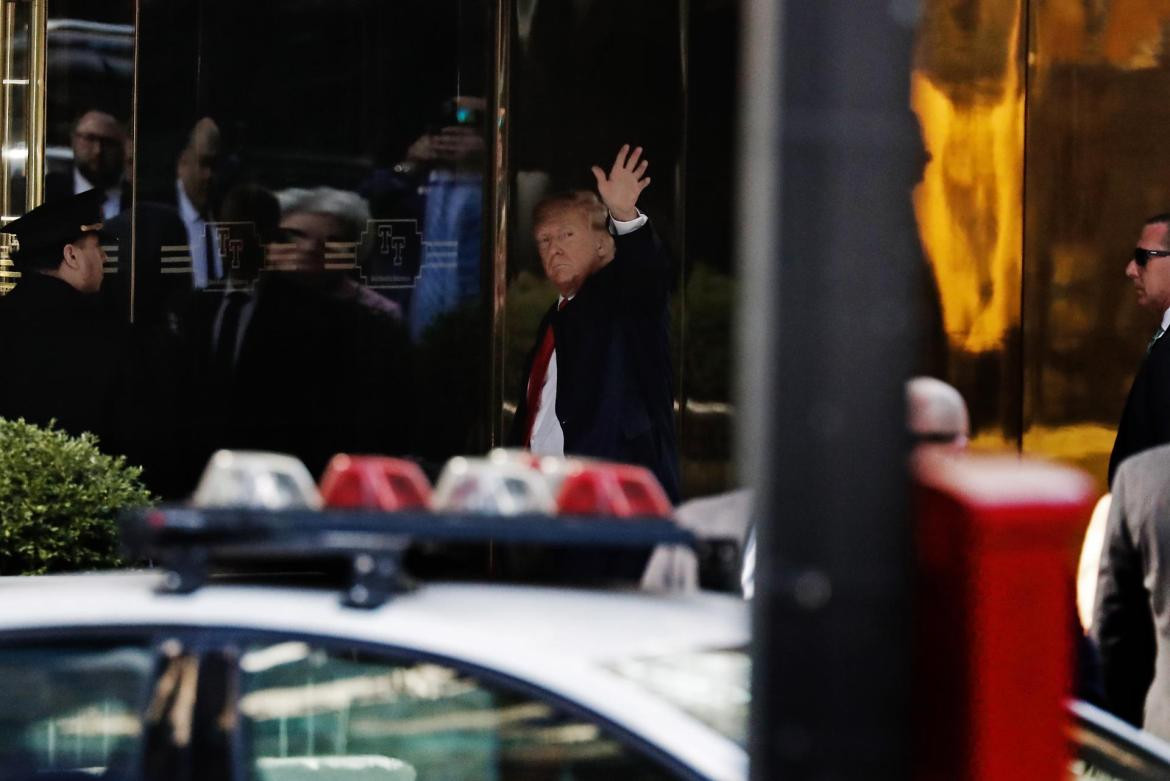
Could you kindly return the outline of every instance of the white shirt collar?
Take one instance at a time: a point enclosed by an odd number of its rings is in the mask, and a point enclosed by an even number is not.
[[[73,169],[74,194],[79,194],[94,189],[94,185],[75,167]]]
[[[177,202],[180,215],[185,224],[189,225],[196,222],[202,222],[203,218],[194,206],[186,194],[181,181],[177,179],[176,182]]]
[[[74,165],[73,172],[73,176],[74,194],[80,194],[96,188]],[[122,190],[122,183],[120,182],[104,190],[108,199],[115,197],[120,198]]]
[[[1161,328],[1163,332],[1170,330],[1170,307],[1164,312],[1161,324]]]

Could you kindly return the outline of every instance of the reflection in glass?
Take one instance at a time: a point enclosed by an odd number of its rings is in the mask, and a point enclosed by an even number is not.
[[[159,386],[139,451],[152,487],[167,497],[188,493],[207,456],[221,446],[293,453],[317,473],[336,451],[414,454],[436,459],[477,448],[483,429],[477,399],[486,395],[480,364],[488,343],[481,299],[485,108],[483,97],[488,10],[477,0],[414,4],[304,2],[239,4],[225,0],[142,0],[137,18],[142,31],[136,66],[136,126],[114,109],[78,114],[65,135],[72,175],[109,191],[110,212],[126,201],[112,190],[132,180],[135,204],[109,220],[121,246],[116,284],[104,285],[110,316],[134,324],[144,370]],[[133,126],[134,136],[118,166],[113,149]]]
[[[1170,207],[1170,188],[1165,175],[1170,156],[1162,140],[1163,108],[1156,98],[1170,86],[1163,32],[1170,12],[1162,3],[1138,0],[1125,3],[1097,3],[1069,10],[1032,2],[1028,27],[1034,28],[1029,83],[1025,305],[1026,399],[1024,450],[1080,463],[1093,473],[1103,491],[1107,461],[1126,394],[1157,320],[1139,309],[1124,270],[1144,219]]]
[[[49,0],[47,28],[45,137],[43,200],[48,202],[96,188],[104,193],[103,213],[111,229],[112,240],[106,245],[107,259],[101,293],[103,307],[111,318],[125,320],[129,318],[130,259],[127,215],[120,220],[114,219],[128,211],[131,199],[132,161],[134,14],[134,0],[97,4],[65,0]]]
[[[617,661],[609,666],[614,672],[676,705],[742,746],[747,746],[748,712],[750,700],[750,656],[745,649],[705,650],[667,656],[630,658]]]
[[[245,674],[240,705],[253,779],[281,778],[306,767],[378,769],[386,778],[459,780],[552,778],[601,779],[617,778],[650,781],[672,777],[609,736],[600,726],[531,695],[523,695],[481,681],[452,668],[435,663],[382,660],[343,649],[335,652],[293,642],[251,648],[240,660]]]
[[[975,447],[1015,447],[1019,437],[1019,343],[1023,172],[1024,82],[1021,56],[1022,0],[979,0],[976,10],[963,10],[971,4],[936,0],[925,5],[912,77],[912,106],[920,122],[929,161],[914,196],[916,216],[931,279],[923,284],[927,356],[920,371],[942,377],[958,387],[970,406]],[[928,316],[935,305],[941,309],[938,323]],[[942,351],[931,346],[942,335]]]
[[[152,653],[144,647],[29,647],[0,650],[0,696],[6,704],[0,713],[0,765],[9,777],[37,777],[51,774],[107,772],[113,777],[122,777],[133,770],[139,754],[143,729],[141,714],[153,666]]]
[[[1154,323],[1138,310],[1123,270],[1144,218],[1168,210],[1170,190],[1162,173],[1170,159],[1160,139],[1160,102],[1150,100],[1168,87],[1164,35],[1168,11],[1157,2],[1065,4],[994,0],[966,3],[938,0],[925,4],[913,83],[913,102],[932,158],[916,196],[917,216],[937,291],[946,343],[944,359],[930,368],[960,387],[971,406],[977,445],[1021,447],[1024,451],[1077,463],[1094,473],[1104,490],[1105,467],[1125,396]]]
[[[730,205],[728,181],[730,139],[697,133],[695,152],[686,158],[685,133],[731,126],[726,85],[734,55],[733,9],[669,3],[629,9],[616,0],[595,0],[564,8],[552,3],[518,3],[518,40],[491,41],[494,8],[479,0],[427,3],[189,0],[113,1],[49,0],[45,196],[50,199],[92,185],[103,191],[110,241],[101,301],[109,320],[133,326],[136,367],[150,401],[127,431],[152,487],[168,498],[189,492],[207,455],[219,446],[274,447],[305,458],[315,471],[336,448],[413,454],[432,466],[454,453],[481,451],[487,443],[491,320],[489,269],[482,250],[498,239],[483,228],[484,182],[492,168],[486,144],[506,117],[488,117],[489,94],[501,87],[485,74],[490,41],[510,50],[515,99],[506,120],[516,172],[505,225],[515,226],[508,278],[503,377],[495,380],[510,395],[540,314],[553,300],[529,241],[531,205],[549,190],[593,186],[589,166],[606,162],[627,138],[646,147],[657,171],[645,205],[682,267],[675,297],[673,345],[686,479],[692,493],[722,489],[730,479]],[[685,114],[686,11],[721,24],[720,52],[694,55],[707,79],[702,100],[720,119]],[[6,122],[19,134],[27,95],[18,77],[4,87]],[[21,202],[27,192],[16,151],[2,188]],[[703,182],[689,191],[681,186],[689,158]],[[10,48],[12,73],[27,67],[27,50]],[[636,89],[613,90],[631,71],[640,74]],[[15,278],[0,257],[0,287]],[[8,17],[16,33],[29,25],[23,17]],[[685,209],[702,216],[684,231]]]

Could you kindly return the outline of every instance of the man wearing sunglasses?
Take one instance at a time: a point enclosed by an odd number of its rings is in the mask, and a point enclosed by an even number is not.
[[[1170,326],[1170,212],[1149,218],[1144,225],[1132,257],[1124,272],[1134,285],[1139,305],[1158,316],[1160,323],[1151,340],[1127,398],[1110,459],[1108,476],[1111,484],[1119,464],[1130,455],[1170,442],[1170,340],[1161,338]]]

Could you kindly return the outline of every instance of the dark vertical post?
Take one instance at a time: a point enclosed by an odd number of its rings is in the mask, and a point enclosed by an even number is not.
[[[752,779],[910,778],[911,539],[908,512],[903,387],[914,357],[913,281],[921,266],[910,194],[924,162],[918,129],[908,104],[916,3],[891,0],[744,0],[741,145],[740,258],[747,300],[740,304],[744,470],[757,489],[758,563],[754,617]]]

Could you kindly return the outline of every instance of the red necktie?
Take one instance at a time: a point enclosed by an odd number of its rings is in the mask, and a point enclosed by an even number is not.
[[[551,358],[555,348],[555,341],[553,325],[550,321],[533,362],[527,387],[526,401],[527,413],[526,433],[524,440],[525,446],[530,448],[534,425],[536,420],[540,405],[542,392]],[[568,300],[562,300],[557,304],[558,311],[563,308]]]

